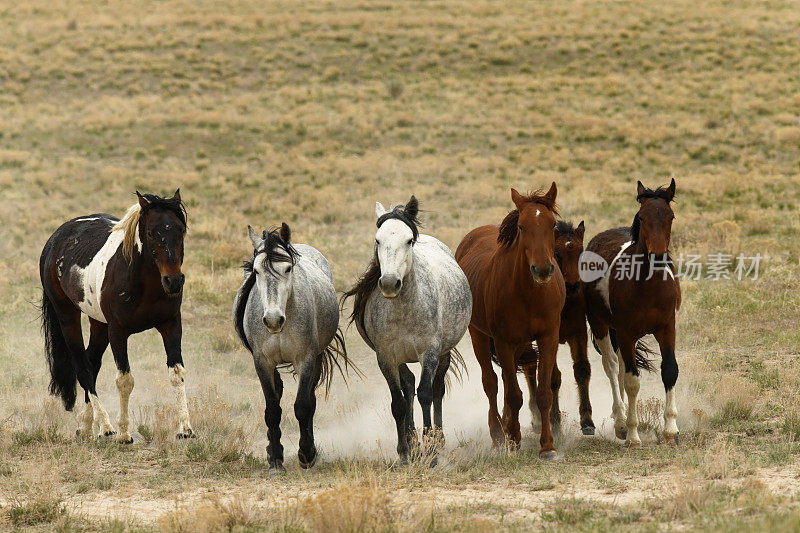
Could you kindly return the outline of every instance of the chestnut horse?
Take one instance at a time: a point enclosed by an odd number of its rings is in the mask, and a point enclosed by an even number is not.
[[[581,432],[585,435],[595,435],[595,426],[592,419],[592,409],[589,397],[589,385],[591,370],[587,352],[588,340],[586,321],[586,308],[583,289],[579,271],[579,258],[583,251],[583,241],[585,229],[583,220],[576,227],[570,222],[558,220],[555,232],[555,258],[565,280],[566,300],[561,315],[559,342],[568,344],[573,362],[573,372],[578,389]],[[560,426],[559,393],[561,382],[561,373],[556,364],[553,369],[551,384],[553,395],[553,406],[551,410],[551,425]],[[531,396],[530,407],[534,420],[538,419],[538,410],[535,405],[534,393],[536,385],[536,364],[531,364],[524,367]]]
[[[661,375],[666,393],[665,423],[664,434],[666,442],[674,445],[678,432],[676,420],[677,415],[674,388],[678,375],[678,367],[675,354],[675,313],[681,303],[681,291],[668,251],[674,214],[670,206],[676,188],[674,178],[668,187],[660,187],[654,190],[645,188],[640,181],[637,185],[637,197],[640,207],[634,218],[632,226],[609,230],[594,236],[586,250],[600,255],[609,266],[601,279],[585,284],[587,316],[597,349],[602,355],[604,368],[611,382],[616,435],[620,438],[626,438],[626,445],[637,445],[641,442],[638,433],[637,398],[640,386],[640,368],[648,366],[637,346],[638,340],[648,334],[653,334],[659,345],[661,356]],[[627,421],[623,420],[622,387],[628,398]],[[624,375],[619,369],[618,355],[624,365]]]
[[[539,352],[538,381],[535,394],[541,417],[540,458],[549,460],[557,457],[550,424],[550,413],[553,397],[550,384],[558,346],[560,317],[565,300],[564,280],[554,258],[554,233],[557,211],[556,200],[557,190],[555,181],[547,193],[537,192],[524,196],[511,188],[511,197],[516,207],[507,215],[500,226],[488,225],[474,229],[464,237],[456,252],[456,259],[468,278],[473,299],[473,307],[469,329],[475,354],[481,367],[483,387],[489,401],[488,425],[495,446],[502,444],[507,437],[511,447],[518,447],[521,440],[519,413],[523,400],[516,374],[524,352],[530,351],[532,341],[537,343]],[[497,407],[497,378],[492,366],[492,351],[502,370],[505,394],[502,422]]]

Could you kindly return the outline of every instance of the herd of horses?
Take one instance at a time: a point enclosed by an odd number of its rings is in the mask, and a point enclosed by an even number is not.
[[[391,393],[391,411],[397,426],[399,459],[405,463],[420,444],[413,417],[415,394],[423,412],[423,442],[433,447],[433,457],[442,444],[442,403],[448,373],[464,366],[456,346],[468,329],[489,404],[488,427],[494,445],[518,448],[521,440],[519,412],[524,402],[517,375],[524,372],[531,392],[531,410],[541,423],[540,457],[546,461],[557,457],[553,436],[561,421],[558,403],[561,374],[555,362],[559,343],[569,344],[578,391],[581,431],[590,436],[595,430],[588,390],[590,375],[587,323],[612,389],[615,435],[631,446],[639,445],[637,403],[641,369],[651,369],[650,351],[639,339],[652,333],[661,349],[661,375],[666,393],[663,436],[674,445],[678,433],[674,389],[678,374],[675,352],[675,313],[680,305],[680,286],[669,256],[675,181],[652,190],[638,182],[635,198],[639,205],[631,226],[601,232],[585,248],[603,258],[608,268],[597,279],[583,280],[579,266],[584,249],[584,222],[574,225],[559,218],[556,186],[526,195],[510,189],[514,208],[500,223],[476,227],[463,238],[455,253],[434,237],[420,233],[418,199],[388,209],[377,202],[374,252],[362,277],[337,301],[330,263],[320,251],[307,244],[294,244],[288,224],[259,233],[247,227],[254,253],[244,266],[244,280],[235,297],[232,316],[236,334],[251,354],[264,393],[270,470],[284,470],[280,428],[283,385],[279,370],[289,366],[300,379],[294,409],[300,427],[299,462],[304,469],[313,466],[317,458],[313,429],[317,386],[329,383],[335,370],[350,366],[338,316],[347,299],[353,298],[351,321],[376,356]],[[45,244],[39,264],[43,291],[41,310],[52,394],[60,396],[67,411],[76,404],[78,383],[84,391],[84,408],[79,417],[78,436],[114,436],[119,442],[130,443],[128,404],[134,381],[127,353],[128,336],[154,327],[163,337],[169,375],[178,402],[178,438],[194,437],[187,407],[184,365],[181,352],[184,239],[188,217],[179,190],[170,198],[136,192],[138,200],[121,219],[104,213],[74,218],[58,228]],[[120,407],[116,431],[96,392],[96,382],[103,354],[110,343],[116,365]],[[648,266],[663,264],[664,275],[626,276],[621,270],[636,255]],[[504,386],[503,411],[498,410],[498,381],[493,364],[500,367]],[[80,314],[87,314],[91,332],[88,346],[84,346]],[[407,364],[421,363],[419,386]]]

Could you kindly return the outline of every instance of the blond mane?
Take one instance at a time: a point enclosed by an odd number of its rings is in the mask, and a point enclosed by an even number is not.
[[[124,232],[123,244],[122,245],[124,257],[131,261],[133,250],[135,246],[141,249],[141,242],[138,233],[138,227],[141,211],[140,203],[136,203],[129,208],[121,220],[113,227],[112,231],[120,231]]]

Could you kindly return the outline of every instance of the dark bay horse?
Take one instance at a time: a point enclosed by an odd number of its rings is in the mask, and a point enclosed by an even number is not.
[[[482,370],[483,387],[489,401],[488,425],[494,445],[501,445],[507,438],[511,446],[518,447],[521,440],[519,413],[523,400],[516,373],[523,353],[531,349],[531,343],[536,341],[539,353],[538,380],[535,395],[541,418],[540,457],[547,460],[556,458],[550,422],[550,413],[553,397],[550,384],[559,341],[560,316],[565,300],[564,280],[554,258],[554,233],[557,211],[556,199],[557,189],[555,181],[547,193],[537,192],[524,196],[511,188],[511,197],[516,208],[509,213],[500,225],[489,225],[476,228],[466,235],[457,249],[456,258],[468,279],[473,299],[472,315],[469,329],[475,353]],[[492,366],[493,351],[502,370],[505,393],[502,422],[497,407],[497,378]]]
[[[678,433],[676,419],[677,415],[674,388],[678,375],[678,367],[675,354],[675,313],[681,302],[681,290],[668,252],[674,215],[670,205],[675,195],[676,185],[673,179],[668,187],[660,187],[654,190],[646,188],[638,181],[636,197],[640,207],[634,218],[632,226],[608,230],[597,235],[589,243],[586,250],[600,255],[609,266],[603,278],[585,284],[587,316],[596,346],[602,356],[604,368],[611,382],[616,435],[620,438],[626,438],[626,444],[635,446],[641,443],[638,433],[637,398],[640,386],[640,369],[650,366],[637,347],[639,338],[652,333],[658,342],[661,354],[661,376],[666,392],[665,426],[664,433],[666,442],[674,444]],[[628,399],[627,420],[624,420],[621,392],[623,387]],[[618,368],[618,355],[624,366],[624,375]]]
[[[128,402],[134,383],[128,359],[127,340],[131,334],[154,328],[161,334],[166,352],[169,376],[178,400],[179,419],[178,438],[194,436],[188,414],[184,380],[186,375],[181,354],[181,304],[185,275],[181,272],[186,228],[186,212],[178,190],[171,199],[137,192],[138,202],[129,208],[122,220],[107,214],[96,214],[72,219],[58,228],[45,244],[40,260],[40,274],[43,288],[42,313],[45,348],[51,376],[50,393],[61,397],[67,410],[73,410],[77,394],[76,383],[84,389],[85,407],[80,419],[78,434],[108,436],[116,433],[96,393],[96,381],[106,347],[110,344],[118,371],[116,382],[120,398],[119,432],[117,439],[125,444],[133,441],[129,431]],[[84,347],[81,325],[81,313],[87,314],[90,325],[89,348]]]
[[[579,271],[579,259],[582,252],[585,228],[583,220],[576,227],[570,222],[558,220],[555,232],[555,258],[565,280],[566,300],[561,315],[559,334],[559,344],[568,343],[573,361],[573,371],[579,394],[579,411],[581,428],[583,435],[594,435],[595,427],[592,418],[592,409],[589,397],[589,385],[591,370],[587,352],[588,340],[586,321],[586,307],[582,282]],[[561,374],[556,363],[553,369],[551,388],[553,392],[553,406],[551,410],[551,422],[554,426],[560,424],[559,391],[561,384]],[[524,367],[531,396],[530,408],[535,421],[539,414],[535,404],[534,393],[536,385],[536,364],[531,364]]]

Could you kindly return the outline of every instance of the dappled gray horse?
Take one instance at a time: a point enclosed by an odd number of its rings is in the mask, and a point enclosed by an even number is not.
[[[415,377],[406,364],[420,361],[422,369],[417,396],[422,409],[425,436],[435,428],[441,434],[442,420],[442,400],[445,390],[445,376],[453,360],[464,365],[455,347],[465,333],[470,320],[472,300],[467,279],[448,248],[434,237],[418,234],[418,203],[413,195],[408,203],[388,211],[380,203],[376,203],[377,229],[374,255],[369,267],[353,289],[345,293],[345,297],[355,296],[352,316],[363,339],[376,353],[379,366],[389,386],[392,398],[391,410],[397,425],[399,457],[402,463],[408,460],[409,444],[417,445],[413,413]],[[435,413],[431,421],[431,404]]]
[[[300,426],[299,460],[301,468],[309,468],[314,465],[317,455],[313,434],[313,419],[316,407],[315,389],[321,382],[329,385],[334,367],[339,367],[338,356],[347,363],[344,341],[338,328],[339,313],[330,264],[318,250],[306,244],[291,245],[291,229],[284,223],[279,230],[264,231],[261,237],[248,226],[249,235],[254,248],[253,258],[245,264],[245,281],[237,293],[233,310],[233,319],[236,331],[245,347],[251,352],[266,401],[265,420],[268,430],[268,459],[271,470],[283,470],[283,448],[280,441],[281,400],[283,385],[278,368],[289,365],[300,378],[294,409]]]

